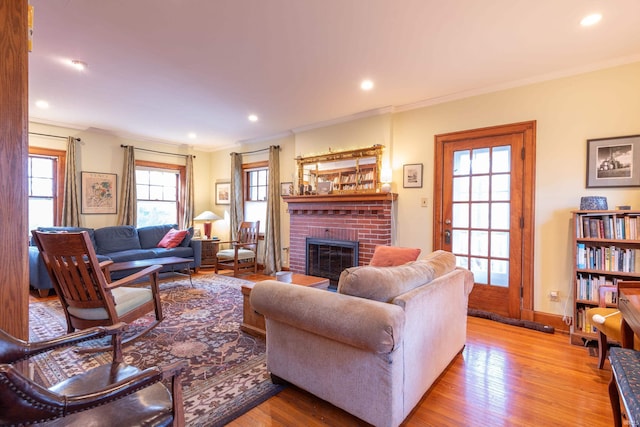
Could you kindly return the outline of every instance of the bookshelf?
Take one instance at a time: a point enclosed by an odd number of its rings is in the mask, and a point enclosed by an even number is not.
[[[333,182],[333,191],[337,193],[361,190],[368,190],[375,191],[377,186],[377,164],[364,164],[346,168],[326,170],[311,171],[312,180],[317,183],[322,182]]]
[[[585,340],[597,340],[595,327],[585,315],[586,310],[599,305],[598,288],[603,285],[614,286],[621,280],[640,280],[640,211],[624,210],[572,211],[573,233],[573,321],[571,327],[571,344],[583,345]],[[616,307],[617,297],[616,293],[606,293],[606,306]]]

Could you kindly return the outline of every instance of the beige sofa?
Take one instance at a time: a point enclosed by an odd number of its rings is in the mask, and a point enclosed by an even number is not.
[[[256,283],[249,298],[254,309],[265,316],[267,335],[267,366],[270,373],[315,395],[376,426],[397,426],[404,420],[433,383],[465,345],[468,296],[473,286],[473,274],[467,270],[455,267],[455,257],[448,252],[436,251],[423,259],[394,267],[353,267],[342,272],[336,293],[268,280]]]

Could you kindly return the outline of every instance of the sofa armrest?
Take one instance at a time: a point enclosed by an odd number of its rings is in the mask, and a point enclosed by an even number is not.
[[[193,250],[194,263],[193,261],[194,267],[194,268],[198,268],[201,266],[202,252],[202,241],[198,239],[192,239],[189,244],[190,248],[191,246]]]
[[[345,295],[308,287],[288,284],[272,280],[255,283],[250,296],[250,302],[254,309],[264,315],[266,319],[280,322],[337,341],[359,348],[378,353],[390,353],[401,343],[404,326],[404,312],[401,307],[391,304]]]

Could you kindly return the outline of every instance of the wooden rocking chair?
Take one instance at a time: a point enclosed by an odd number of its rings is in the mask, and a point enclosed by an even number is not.
[[[229,269],[234,271],[234,277],[238,276],[240,272],[248,270],[256,273],[258,264],[257,261],[257,254],[259,234],[260,221],[254,222],[242,222],[239,226],[238,233],[236,241],[220,242],[221,246],[226,244],[230,246],[229,248],[220,250],[216,255],[215,271],[216,275],[220,269]]]
[[[121,322],[130,323],[154,310],[156,319],[150,325],[125,340],[123,344],[129,343],[147,333],[161,322],[163,317],[158,285],[158,272],[163,265],[152,266],[113,282],[109,281],[104,269],[113,261],[99,262],[88,233],[84,231],[77,233],[46,233],[33,230],[32,234],[42,256],[65,313],[69,334],[77,329],[84,329],[97,326],[109,326]],[[150,280],[150,287],[138,285],[134,287],[126,286],[146,277]]]

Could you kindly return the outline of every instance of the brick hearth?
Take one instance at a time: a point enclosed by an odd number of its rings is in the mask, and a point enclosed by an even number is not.
[[[342,240],[353,240],[359,242],[359,254],[358,265],[368,265],[376,245],[390,245],[392,237],[392,218],[393,204],[397,198],[397,194],[364,193],[360,194],[313,196],[295,196],[283,197],[288,204],[288,211],[290,215],[290,270],[296,273],[305,274],[306,237]]]

